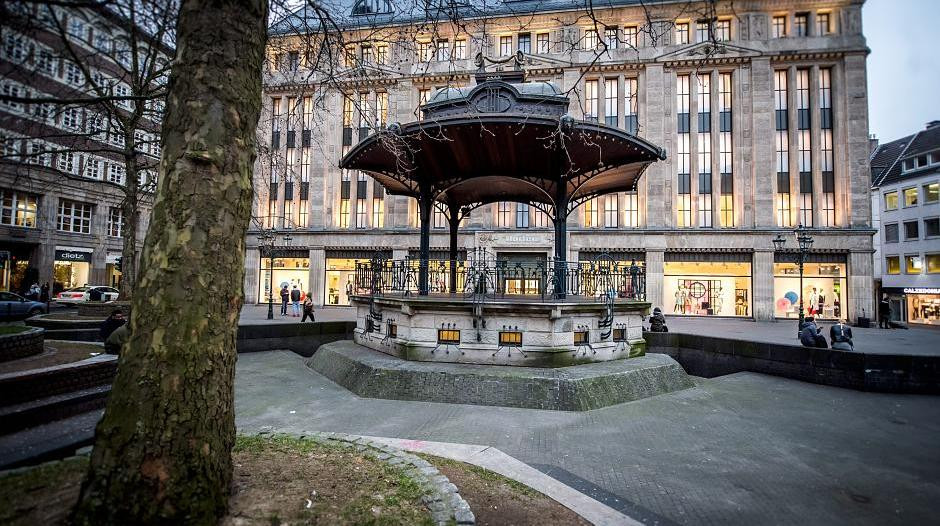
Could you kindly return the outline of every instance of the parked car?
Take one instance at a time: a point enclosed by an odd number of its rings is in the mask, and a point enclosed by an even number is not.
[[[69,289],[61,292],[56,295],[54,299],[57,303],[71,305],[91,301],[93,296],[100,295],[100,301],[111,301],[116,300],[119,294],[118,290],[111,287],[103,286],[86,285],[86,286]]]
[[[44,313],[46,310],[46,305],[40,302],[27,299],[17,294],[9,292],[0,292],[0,319],[9,320],[22,319]]]

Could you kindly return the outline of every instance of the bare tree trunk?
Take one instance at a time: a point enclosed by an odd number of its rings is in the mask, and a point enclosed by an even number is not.
[[[125,177],[124,200],[122,206],[123,225],[122,230],[121,280],[119,290],[119,299],[128,300],[131,296],[136,285],[137,271],[137,229],[139,225],[140,207],[138,192],[138,169],[136,155],[132,146],[129,154],[125,152]]]
[[[233,391],[237,319],[243,299],[244,241],[251,210],[255,133],[261,106],[261,74],[266,38],[267,0],[183,0],[178,26],[178,55],[170,79],[167,111],[163,126],[162,173],[151,224],[145,243],[138,285],[132,300],[131,336],[122,353],[119,369],[103,420],[99,423],[90,468],[72,519],[78,524],[214,524],[226,510],[232,474],[231,449],[235,437]]]

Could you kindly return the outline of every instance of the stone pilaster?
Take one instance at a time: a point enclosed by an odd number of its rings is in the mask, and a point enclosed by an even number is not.
[[[647,299],[651,304],[652,307],[664,307],[663,289],[664,279],[664,252],[660,250],[651,251],[647,249],[645,262],[646,268],[646,291]]]
[[[750,102],[752,133],[746,147],[750,156],[750,164],[745,163],[743,158],[736,161],[736,166],[741,166],[743,178],[751,176],[754,181],[753,194],[753,226],[760,228],[776,226],[774,210],[774,190],[776,182],[775,137],[773,87],[773,71],[768,58],[756,58],[752,60],[750,71],[751,82],[749,98]],[[751,167],[751,174],[743,169],[746,165]],[[743,102],[747,104],[747,94]],[[746,226],[752,225],[746,222]]]
[[[760,250],[753,253],[752,274],[753,292],[751,302],[751,313],[755,320],[765,321],[774,319],[774,280],[773,275],[774,253],[769,250]]]
[[[653,163],[646,171],[643,177],[646,181],[645,209],[646,213],[646,227],[665,227],[673,225],[669,218],[672,217],[671,178],[672,169],[675,164],[675,151],[670,147],[675,145],[675,140],[665,140],[665,117],[674,113],[666,110],[667,97],[664,92],[666,87],[666,75],[661,64],[652,64],[646,67],[644,76],[646,81],[640,95],[644,110],[641,114],[644,120],[645,129],[641,130],[642,137],[652,143],[667,148],[667,161]],[[671,88],[668,93],[674,93]],[[675,104],[669,104],[670,109]],[[640,206],[644,209],[642,200]],[[667,76],[674,79],[674,75]]]
[[[849,227],[869,227],[871,223],[871,214],[869,194],[870,178],[868,131],[869,129],[868,114],[866,55],[863,53],[845,55],[844,65],[846,117],[848,164]]]
[[[256,247],[246,248],[245,257],[245,267],[244,284],[245,304],[252,304],[257,303],[262,300],[259,296],[260,251]]]
[[[853,323],[860,316],[866,316],[873,319],[875,318],[873,293],[873,265],[872,252],[850,252],[848,264],[848,311],[844,316]]]
[[[309,250],[309,259],[308,294],[312,294],[313,299],[315,306],[323,306],[325,295],[324,287],[325,273],[325,251],[323,247],[316,247]]]

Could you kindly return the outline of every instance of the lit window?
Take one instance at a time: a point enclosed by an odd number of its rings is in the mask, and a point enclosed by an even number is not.
[[[786,36],[786,16],[784,15],[773,16],[772,25],[772,36],[775,38],[782,38]]]
[[[638,28],[635,26],[628,26],[624,28],[624,41],[626,45],[634,48],[638,48]]]
[[[900,274],[900,261],[899,256],[886,256],[885,260],[886,262],[886,268],[887,274],[891,274],[893,275]]]
[[[39,196],[37,195],[3,189],[0,189],[0,223],[6,225],[22,227],[35,228],[36,224]]]
[[[550,53],[550,42],[548,33],[538,33],[537,36],[537,53],[541,54],[545,54]]]
[[[816,18],[816,23],[817,35],[822,36],[828,35],[831,31],[830,21],[830,17],[829,13],[817,13]]]
[[[691,195],[690,170],[690,95],[690,75],[679,75],[677,79],[677,125],[678,129],[677,150],[677,226],[681,228],[692,226]]]
[[[605,95],[605,124],[609,126],[616,127],[618,124],[619,119],[618,112],[618,79],[614,78],[605,79],[604,87]]]
[[[583,45],[583,49],[588,50],[595,50],[599,44],[599,36],[597,30],[592,28],[593,29],[586,29],[584,33]]]
[[[504,201],[497,204],[497,226],[503,228],[507,228],[511,226],[513,217],[512,203]]]
[[[372,217],[372,224],[374,228],[384,228],[384,199],[379,197],[373,198]],[[378,185],[376,185],[376,189],[378,189]]]
[[[923,265],[922,264],[922,258],[918,255],[905,255],[905,274],[921,274]]]
[[[432,43],[430,42],[422,41],[418,43],[418,58],[417,56],[419,62],[427,62],[431,60],[433,52]]]
[[[713,26],[715,38],[718,41],[731,41],[731,20],[717,20]]]
[[[592,198],[584,202],[584,227],[595,227],[599,226],[598,217],[598,212],[596,198]]]
[[[499,345],[502,347],[522,347],[522,331],[499,331]]]
[[[903,194],[904,206],[907,207],[916,206],[918,203],[918,192],[916,187],[909,188],[903,189]]]
[[[634,228],[639,227],[639,217],[638,194],[635,192],[630,192],[625,194],[625,227]]]
[[[933,274],[940,273],[940,254],[928,254],[925,256],[927,265],[927,274]]]
[[[898,191],[892,191],[884,193],[884,198],[885,210],[896,210],[898,207]]]
[[[619,211],[619,198],[618,194],[608,194],[605,198],[604,223],[605,228],[614,228],[618,227]]]
[[[467,41],[464,39],[456,39],[454,45],[454,60],[463,60],[467,58]]]
[[[512,45],[512,36],[502,36],[499,38],[500,48],[500,56],[508,56],[513,54]]]
[[[935,203],[940,201],[940,184],[936,183],[928,183],[930,184],[923,185],[924,199],[925,204],[930,203]]]
[[[438,329],[438,344],[449,345],[459,345],[460,341],[460,331],[452,329]]]
[[[598,117],[598,80],[587,80],[585,83],[585,107],[584,116],[585,120],[596,122]]]
[[[689,23],[678,23],[675,25],[676,43],[678,45],[689,44]]]

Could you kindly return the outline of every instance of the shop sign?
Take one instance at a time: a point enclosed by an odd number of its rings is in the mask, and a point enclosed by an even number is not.
[[[55,250],[55,261],[82,262],[91,262],[91,252],[86,252],[70,250]]]
[[[940,294],[940,288],[904,288],[903,291],[906,294]]]

